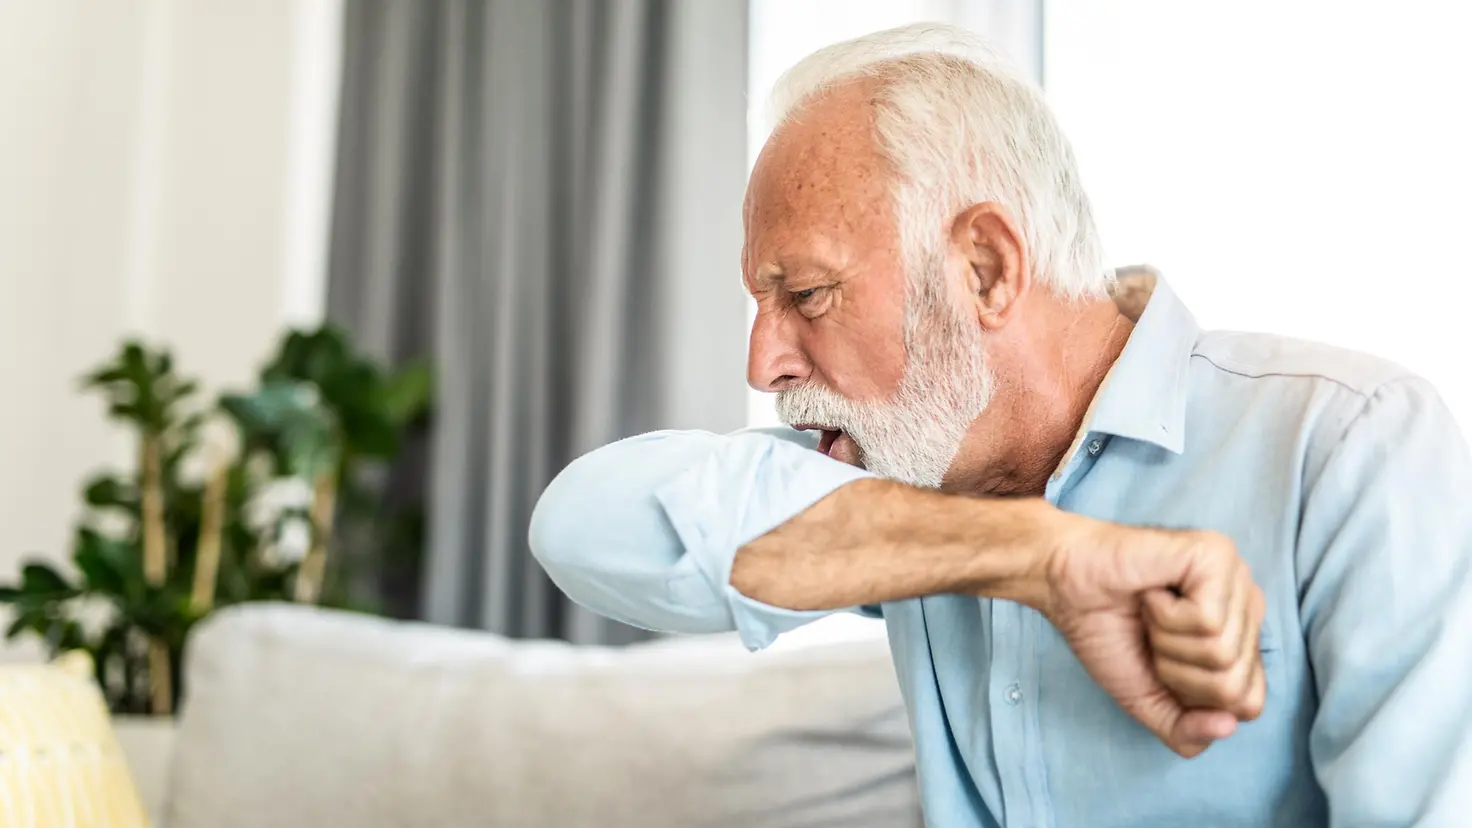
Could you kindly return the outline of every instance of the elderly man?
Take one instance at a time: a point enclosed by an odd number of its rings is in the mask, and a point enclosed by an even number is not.
[[[1039,95],[965,32],[929,26],[881,33],[819,51],[788,72],[777,96],[778,124],[753,173],[745,207],[744,279],[759,308],[750,338],[749,383],[776,396],[787,429],[730,434],[654,433],[607,446],[573,463],[544,493],[533,522],[532,547],[554,580],[578,602],[628,623],[681,633],[737,630],[750,648],[831,611],[862,611],[884,618],[914,732],[926,821],[939,826],[1470,825],[1472,814],[1472,510],[1456,502],[1472,490],[1472,459],[1448,411],[1425,381],[1380,360],[1269,336],[1204,332],[1155,273],[1107,270],[1069,146]]]

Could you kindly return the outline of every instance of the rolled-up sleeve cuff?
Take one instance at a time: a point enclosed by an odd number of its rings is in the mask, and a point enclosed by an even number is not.
[[[837,461],[802,446],[760,435],[733,436],[727,443],[654,492],[689,558],[701,574],[700,593],[720,595],[745,647],[755,651],[771,644],[779,635],[831,613],[824,611],[800,611],[771,606],[743,595],[730,585],[730,572],[738,548],[777,527],[847,483],[874,476],[866,471]],[[696,587],[688,579],[674,579],[668,585],[673,593]],[[690,601],[696,596],[671,594],[671,601]]]

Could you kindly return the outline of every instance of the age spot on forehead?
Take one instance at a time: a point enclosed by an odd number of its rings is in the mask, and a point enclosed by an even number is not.
[[[896,236],[888,184],[890,179],[888,165],[878,148],[873,127],[873,101],[869,81],[856,81],[838,86],[803,106],[773,132],[753,170],[744,211],[748,252],[753,267],[773,258],[800,254],[800,249],[822,238],[834,243],[882,244]]]

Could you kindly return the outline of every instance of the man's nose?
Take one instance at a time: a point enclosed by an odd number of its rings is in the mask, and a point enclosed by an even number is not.
[[[748,384],[759,392],[778,392],[804,381],[810,376],[810,366],[797,344],[797,338],[792,321],[784,314],[759,310],[752,327],[748,358]]]

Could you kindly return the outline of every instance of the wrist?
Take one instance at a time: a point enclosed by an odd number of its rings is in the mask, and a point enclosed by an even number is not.
[[[995,545],[997,538],[995,525],[982,530],[984,534],[972,548],[978,551],[979,575],[983,580],[976,591],[983,596],[1015,601],[1049,616],[1055,604],[1057,573],[1064,564],[1065,551],[1074,545],[1069,539],[1086,529],[1087,519],[1063,511],[1041,499],[1030,498],[1014,500],[988,500],[976,502],[979,508],[1005,511],[1011,541],[998,550]],[[990,547],[1005,558],[999,562],[987,551]]]

